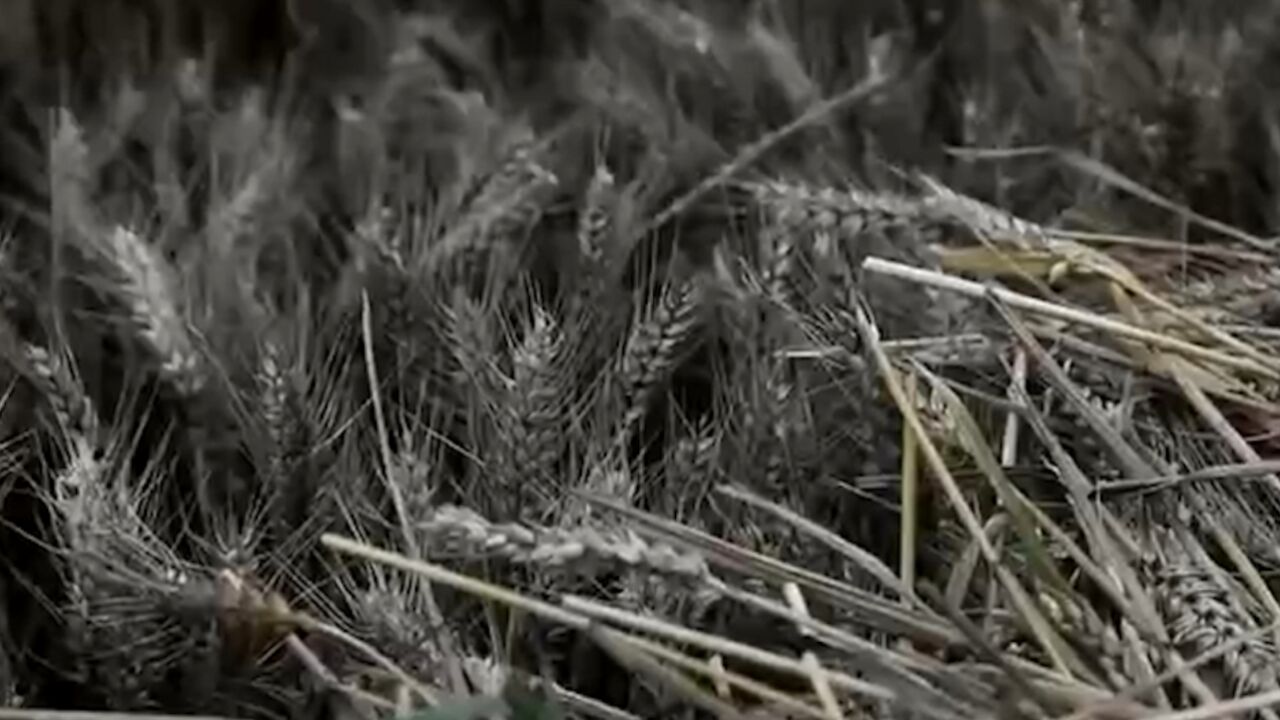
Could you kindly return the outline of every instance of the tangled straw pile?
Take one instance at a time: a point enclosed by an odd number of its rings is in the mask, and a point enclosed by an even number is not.
[[[1246,1],[1211,15],[1191,3],[730,2],[376,3],[286,3],[251,43],[236,12],[126,2],[109,30],[90,6],[13,3],[15,55],[0,55],[6,124],[0,142],[5,240],[0,249],[0,519],[0,717],[33,717],[48,708],[257,718],[418,717],[1173,718],[1278,717],[1280,705],[1280,463],[1273,461],[1280,397],[1275,208],[1274,8]]]

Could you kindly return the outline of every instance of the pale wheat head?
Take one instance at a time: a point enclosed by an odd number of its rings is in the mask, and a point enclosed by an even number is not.
[[[159,375],[184,396],[199,393],[207,381],[206,370],[189,328],[183,316],[171,268],[152,246],[135,233],[123,227],[119,227],[104,238],[101,249],[103,259],[108,262],[114,275],[116,294],[129,310],[136,332],[157,363]]]

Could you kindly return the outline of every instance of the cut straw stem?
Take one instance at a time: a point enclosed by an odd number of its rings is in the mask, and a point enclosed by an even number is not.
[[[910,423],[904,422],[902,426],[901,497],[900,541],[900,579],[903,587],[913,590],[916,580],[916,549],[918,530],[920,468],[917,441]],[[914,406],[918,399],[918,380],[914,374],[908,374],[904,379],[908,403]],[[904,597],[904,603],[909,599]]]
[[[1069,657],[1074,657],[1075,653],[1066,647],[1065,642],[1044,617],[1040,609],[1019,580],[1002,560],[999,553],[985,533],[982,522],[965,497],[937,446],[931,439],[915,408],[911,406],[904,386],[895,368],[880,344],[878,331],[873,324],[868,312],[864,306],[858,308],[855,317],[864,344],[871,350],[878,373],[904,420],[909,423],[919,443],[919,450],[961,523],[976,543],[982,557],[992,569],[999,583],[1007,593],[1012,604],[1058,671],[1071,676]]]
[[[838,701],[827,680],[825,670],[814,652],[807,650],[802,653],[801,663],[810,670],[810,680],[815,693],[821,702],[825,715],[831,720],[843,720],[843,715]],[[792,582],[783,584],[783,593],[789,607],[793,612],[806,617],[810,615],[802,592],[798,585]],[[802,626],[797,627],[802,635],[806,635],[806,629]]]
[[[1280,381],[1280,371],[1267,367],[1247,358],[1232,355],[1186,341],[1134,326],[1090,312],[1046,301],[1002,288],[973,281],[940,272],[912,266],[873,256],[867,258],[861,266],[865,271],[954,292],[977,299],[994,296],[1010,307],[1094,328],[1184,355]]]

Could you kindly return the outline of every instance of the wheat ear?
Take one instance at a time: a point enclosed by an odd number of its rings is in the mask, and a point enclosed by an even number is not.
[[[624,402],[620,426],[616,436],[619,445],[629,440],[647,412],[650,404],[674,370],[680,356],[692,338],[699,322],[700,293],[694,281],[686,280],[666,289],[648,317],[634,326],[627,340],[618,365],[618,376],[622,386]]]
[[[519,345],[513,351],[512,372],[507,395],[506,416],[503,420],[507,465],[504,471],[516,484],[512,489],[521,495],[520,505],[532,503],[534,508],[544,507],[554,492],[553,487],[548,497],[537,497],[540,485],[552,476],[553,467],[563,446],[561,432],[561,395],[564,388],[558,373],[562,344],[562,334],[555,317],[535,302],[532,321]]]

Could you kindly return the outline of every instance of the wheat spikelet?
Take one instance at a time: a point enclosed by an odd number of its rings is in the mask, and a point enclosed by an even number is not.
[[[672,287],[667,287],[647,318],[633,326],[622,352],[618,366],[618,377],[622,386],[623,410],[616,438],[619,443],[626,442],[643,419],[654,396],[666,382],[698,326],[701,295],[694,281],[685,280]]]
[[[1029,241],[1042,245],[1048,242],[1048,231],[1041,226],[962,194],[925,175],[922,179],[928,193],[920,198],[884,193],[874,193],[858,190],[838,190],[777,181],[748,185],[758,202],[781,229],[773,234],[784,235],[802,229],[811,232],[831,233],[840,239],[854,237],[864,232],[881,232],[891,229],[913,227],[924,230],[943,225],[961,225],[987,235],[1011,239],[1025,244]]]
[[[705,488],[710,481],[715,471],[720,449],[721,432],[714,422],[705,421],[700,423],[693,433],[679,438],[673,445],[668,454],[668,482],[671,486],[686,489],[690,487]]]
[[[406,271],[407,264],[403,229],[399,225],[395,212],[392,208],[382,206],[366,214],[358,223],[353,232],[357,253],[357,262],[368,262],[364,257],[365,252],[403,273]]]
[[[433,516],[419,525],[431,545],[439,549],[472,557],[501,558],[514,563],[533,566],[550,571],[564,571],[587,576],[596,576],[614,569],[644,570],[695,583],[703,581],[710,575],[705,559],[697,555],[683,553],[669,546],[651,544],[627,529],[603,529],[590,526],[549,528],[509,523],[494,524],[470,509],[453,506],[440,507]]]
[[[333,592],[331,614],[344,619],[343,623],[358,637],[369,642],[416,678],[443,680],[450,674],[446,671],[446,656],[439,641],[443,629],[431,623],[433,598],[418,578],[387,570],[377,565],[342,563],[331,567]],[[343,519],[338,523],[357,538],[388,536],[388,518],[366,497],[343,496],[338,499]],[[405,505],[416,505],[413,510],[406,510],[412,522],[428,519],[434,509],[406,499]],[[398,531],[392,534],[398,542],[404,540]],[[401,489],[405,491],[404,477],[400,477]]]
[[[496,697],[500,696],[507,685],[510,675],[506,666],[492,657],[483,657],[469,656],[463,659],[463,667],[469,682],[476,693],[481,696]]]
[[[560,504],[556,524],[561,527],[575,527],[589,525],[595,521],[599,512],[583,495],[603,497],[625,505],[632,505],[636,500],[639,489],[632,473],[620,459],[604,454],[604,459],[592,464],[575,486],[576,493],[568,494]]]
[[[393,455],[392,464],[389,470],[389,481],[395,484],[404,500],[406,513],[410,519],[425,517],[430,513],[437,484],[434,465],[429,454],[429,448],[420,448],[406,432],[406,437],[402,440],[400,450]]]
[[[767,227],[760,234],[761,253],[763,257],[760,282],[767,297],[785,308],[794,302],[792,287],[797,266],[797,245],[795,241],[795,233],[781,223]]]
[[[497,361],[501,348],[493,327],[494,319],[490,313],[486,313],[482,305],[461,292],[454,292],[451,305],[444,308],[446,331],[445,335],[452,361],[452,379],[456,387],[471,389],[478,393],[481,401],[492,403],[495,398],[503,398],[506,383]]]
[[[8,346],[11,362],[38,388],[53,414],[56,426],[69,445],[67,462],[59,479],[54,485],[55,492],[59,498],[77,495],[80,489],[97,485],[93,481],[99,468],[98,457],[101,450],[101,423],[96,407],[73,370],[71,359],[63,353],[56,354],[42,347],[22,341],[7,323],[0,322],[0,333]]]
[[[1232,603],[1229,593],[1213,573],[1201,565],[1174,531],[1161,528],[1154,532],[1159,563],[1157,574],[1157,600],[1172,641],[1189,656],[1207,652],[1242,636],[1256,624]],[[1261,637],[1251,639],[1229,652],[1221,661],[1221,671],[1230,685],[1231,694],[1238,696],[1276,688],[1280,658],[1269,640]]]
[[[284,178],[279,176],[283,169],[265,164],[243,180],[229,197],[222,198],[207,223],[206,232],[213,247],[219,251],[226,252],[239,239],[253,230],[254,221],[271,195],[271,189],[284,182]]]
[[[777,488],[785,485],[785,476],[789,463],[789,452],[792,439],[799,435],[800,427],[794,416],[794,386],[773,372],[765,380],[763,417],[753,418],[765,435],[761,439],[764,452],[763,470],[766,487]]]
[[[535,302],[532,321],[521,342],[512,353],[512,376],[508,385],[504,431],[508,467],[503,471],[507,478],[517,483],[510,490],[521,497],[515,499],[520,506],[545,507],[548,498],[538,497],[541,483],[552,476],[553,467],[563,445],[561,431],[561,396],[564,389],[557,367],[562,343],[561,332],[555,317]]]
[[[797,384],[799,377],[793,375],[785,360],[779,359],[773,344],[746,356],[729,373],[724,384],[727,423],[733,430],[728,436],[744,463],[734,471],[752,479],[747,482],[763,481],[765,487],[775,490],[786,486],[785,477],[792,464],[792,447],[796,440],[809,434],[812,429]]]
[[[1042,592],[1040,599],[1050,618],[1069,632],[1066,636],[1089,653],[1089,657],[1096,661],[1105,674],[1106,680],[1115,688],[1130,686],[1134,681],[1126,673],[1125,648],[1115,628],[1104,622],[1092,606],[1078,602],[1076,598],[1059,594],[1053,596]]]
[[[101,459],[100,420],[95,406],[71,368],[69,358],[38,346],[19,342],[22,350],[17,360],[37,386],[48,404],[68,447],[66,460],[52,480],[52,492],[48,500],[60,517],[61,542],[73,555],[67,569],[68,592],[73,607],[83,608],[86,596],[85,589],[89,583],[75,563],[76,554],[87,552],[92,545],[92,533],[95,525],[92,513],[101,507],[101,499],[106,491],[103,487],[105,468]]]
[[[439,291],[447,290],[433,284],[425,286],[414,276],[413,255],[405,240],[418,232],[413,223],[388,212],[373,214],[362,221],[354,236],[355,257],[338,305],[353,313],[363,292],[368,294],[374,314],[374,324],[379,330],[374,339],[379,365],[385,362],[389,370],[408,387],[430,387],[442,359],[457,349],[448,334],[450,330],[464,331],[453,326],[459,312],[467,312],[470,308],[450,307],[451,302],[461,304],[469,298],[452,297]]]
[[[186,324],[180,313],[174,285],[167,262],[138,235],[123,227],[117,227],[100,246],[101,256],[109,265],[117,282],[116,293],[128,309],[140,338],[158,362],[160,375],[183,395],[194,395],[204,387],[206,380],[204,367]]]
[[[372,642],[407,671],[422,677],[441,675],[443,657],[434,640],[438,634],[424,619],[420,589],[413,581],[382,580],[371,587],[363,589],[352,588],[345,591],[351,596],[349,600],[357,633]]]
[[[919,201],[899,195],[872,193],[855,189],[841,190],[827,187],[817,188],[802,184],[776,181],[749,184],[747,188],[774,221],[784,229],[793,232],[804,229],[831,232],[843,237],[854,237],[865,232],[877,232],[891,227],[912,226],[931,220],[926,209]]]
[[[100,424],[98,415],[93,403],[76,377],[72,372],[67,358],[52,353],[44,348],[26,343],[19,343],[23,353],[20,361],[38,386],[49,405],[59,426],[78,451],[85,449],[95,451],[99,446]]]
[[[505,254],[496,254],[492,251],[531,227],[558,183],[557,177],[539,164],[531,152],[519,151],[496,172],[469,203],[468,208],[422,256],[422,269],[430,277],[440,277],[441,273],[469,278],[488,263],[510,261]],[[492,282],[496,279],[491,271],[485,281]]]
[[[1017,217],[1007,212],[960,193],[927,176],[922,179],[929,193],[922,202],[922,208],[933,218],[966,226],[986,235],[1014,240],[1025,247],[1030,240],[1033,244],[1044,245],[1048,243],[1048,231],[1040,225]]]
[[[292,358],[284,343],[273,337],[261,341],[255,377],[258,423],[251,426],[262,429],[258,436],[246,439],[247,449],[252,450],[256,483],[252,493],[254,506],[247,512],[234,508],[222,521],[232,527],[226,538],[241,536],[236,553],[241,553],[265,539],[275,550],[272,559],[291,558],[299,543],[309,542],[302,530],[318,524],[325,514],[317,510],[315,494],[322,481],[314,475],[318,465],[308,460],[313,450],[316,424],[312,412],[322,413],[327,410],[321,401],[312,406],[307,403],[325,399],[309,397],[304,379],[304,366]]]
[[[281,351],[277,344],[268,340],[262,345],[257,377],[259,388],[259,410],[270,445],[270,455],[267,460],[266,477],[268,483],[277,486],[285,481],[285,453],[290,440],[290,429],[287,424],[288,417],[289,388],[282,362]]]
[[[91,186],[93,170],[83,133],[73,114],[65,109],[59,109],[57,128],[50,146],[50,197],[54,219],[60,229],[69,232],[72,237],[84,237],[92,235],[97,225],[96,218],[91,201]]]
[[[615,179],[606,164],[599,164],[595,169],[584,196],[578,218],[576,233],[579,251],[592,269],[598,268],[605,258],[607,237],[609,232],[612,215],[612,207],[616,200]]]

